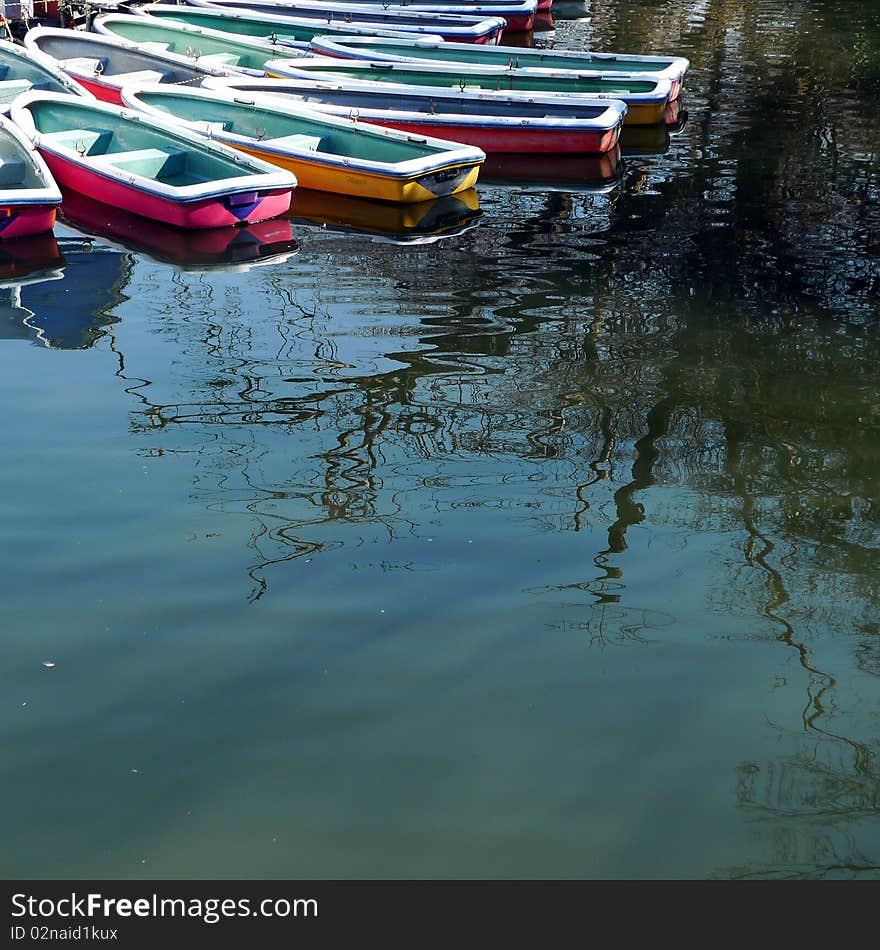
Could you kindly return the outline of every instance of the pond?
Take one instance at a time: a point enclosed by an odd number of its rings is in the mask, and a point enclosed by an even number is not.
[[[556,46],[687,55],[692,63],[678,127],[626,136],[621,159],[499,163],[471,194],[408,210],[299,193],[289,219],[241,231],[218,243],[151,227],[72,198],[54,239],[0,246],[0,514],[3,526],[0,616],[0,872],[17,878],[664,877],[880,877],[880,113],[880,26],[874,4],[851,0],[599,0],[556,10]]]

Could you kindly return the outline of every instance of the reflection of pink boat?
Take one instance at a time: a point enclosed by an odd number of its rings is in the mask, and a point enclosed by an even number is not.
[[[17,284],[30,274],[57,269],[63,266],[64,260],[55,238],[51,231],[38,235],[19,239],[13,242],[0,244],[0,285]]]
[[[541,191],[556,190],[602,193],[610,191],[619,184],[625,169],[620,147],[616,146],[610,152],[596,156],[567,155],[553,156],[523,155],[488,155],[480,178],[486,184],[495,181],[517,184],[527,187],[538,185]]]
[[[230,227],[189,231],[170,227],[101,203],[76,192],[64,191],[60,214],[63,221],[73,227],[98,237],[120,242],[128,248],[144,252],[157,259],[182,266],[201,267],[235,264],[253,264],[286,257],[297,250],[290,219],[280,218],[241,227]]]

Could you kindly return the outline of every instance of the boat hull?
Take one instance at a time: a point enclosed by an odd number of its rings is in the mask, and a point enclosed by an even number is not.
[[[381,201],[409,204],[455,194],[473,188],[479,175],[479,165],[472,163],[448,166],[408,177],[394,177],[357,169],[344,169],[258,148],[247,147],[229,142],[235,147],[255,157],[271,163],[295,174],[301,188]]]
[[[616,146],[620,133],[620,126],[605,130],[584,130],[535,128],[484,126],[429,123],[416,119],[405,121],[368,118],[362,115],[361,119],[372,124],[420,135],[440,138],[479,148],[487,154],[511,153],[520,154],[600,154],[611,150]]]
[[[70,161],[38,146],[40,152],[59,185],[107,204],[141,216],[178,227],[197,229],[226,227],[232,225],[262,221],[285,213],[290,205],[291,189],[256,190],[252,192],[187,201],[175,201],[123,183],[102,174],[98,171]]]
[[[78,83],[83,88],[101,101],[117,105],[122,105],[122,99],[120,93],[120,87],[108,84],[96,79],[89,79],[71,72],[67,74]]]
[[[56,217],[57,204],[35,205],[18,205],[11,203],[0,203],[0,241],[4,241],[35,236],[52,231]]]

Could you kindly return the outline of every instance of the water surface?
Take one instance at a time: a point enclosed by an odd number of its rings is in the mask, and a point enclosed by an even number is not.
[[[405,213],[302,194],[288,223],[214,247],[121,223],[97,239],[102,211],[70,204],[72,226],[18,253],[0,245],[0,517],[3,528],[0,623],[0,872],[7,877],[880,877],[880,608],[879,87],[880,26],[872,4],[853,0],[593,0],[590,21],[555,19],[557,45],[689,55],[683,129],[626,140],[621,165],[538,174],[504,167],[463,199]]]

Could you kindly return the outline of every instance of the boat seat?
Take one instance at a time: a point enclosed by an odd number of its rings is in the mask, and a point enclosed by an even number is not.
[[[164,72],[153,70],[141,70],[129,72],[109,75],[105,74],[103,78],[119,84],[120,86],[129,83],[157,83],[162,82],[166,75]]]
[[[82,152],[91,155],[97,155],[105,152],[113,137],[113,133],[109,130],[93,129],[69,129],[55,132],[40,133],[40,139],[44,142],[77,152]]]
[[[213,54],[202,55],[198,57],[198,63],[207,63],[208,65],[229,66],[238,66],[241,58],[239,54],[223,53],[215,53]]]
[[[27,170],[27,166],[23,158],[9,156],[11,157],[0,158],[0,187],[7,187],[22,184],[25,178]]]
[[[106,57],[101,58],[79,57],[73,57],[59,62],[59,65],[64,71],[71,70],[84,74],[92,73],[100,75],[106,67],[108,61]]]
[[[222,122],[205,120],[193,123],[194,127],[204,134],[211,135],[225,132],[231,130],[232,122]]]
[[[32,89],[33,85],[29,80],[23,79],[12,79],[10,80],[0,80],[0,101],[9,102],[22,93]]]
[[[146,148],[142,149],[103,154],[99,157],[101,162],[111,165],[121,170],[148,178],[155,179],[161,174],[178,174],[186,170],[187,158],[185,151],[176,151],[157,148]]]
[[[284,148],[285,147],[308,151],[319,151],[321,143],[321,137],[317,136],[312,136],[298,133],[269,139],[264,139],[263,142],[270,145]]]

